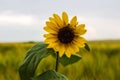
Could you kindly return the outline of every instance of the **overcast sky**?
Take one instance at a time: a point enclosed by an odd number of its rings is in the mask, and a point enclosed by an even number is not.
[[[120,0],[0,0],[0,42],[4,42],[23,41],[43,41],[43,34],[46,32],[42,29],[45,25],[46,20],[54,13],[56,13],[60,15],[63,11],[67,12],[70,18],[70,19],[74,16],[76,15],[78,18],[78,22],[86,24],[87,34],[86,32],[85,38],[89,40],[109,39],[120,39]]]

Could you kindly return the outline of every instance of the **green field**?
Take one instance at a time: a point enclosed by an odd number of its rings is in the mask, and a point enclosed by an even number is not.
[[[65,67],[61,65],[59,67],[59,72],[65,75],[70,79],[68,80],[120,80],[120,40],[113,40],[115,41],[109,40],[105,40],[107,41],[91,41],[88,43],[92,51],[88,52],[86,50],[82,49],[79,54],[83,57],[82,58],[79,62],[69,65]],[[20,80],[18,72],[18,69],[20,65],[23,60],[28,49],[29,49],[36,43],[0,43],[0,80]],[[54,59],[50,56],[46,57],[48,58],[43,59],[36,71],[36,74],[39,74],[47,70],[50,70],[55,68],[55,59]]]

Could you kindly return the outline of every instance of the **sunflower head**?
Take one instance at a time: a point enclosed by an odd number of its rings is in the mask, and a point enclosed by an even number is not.
[[[77,17],[75,16],[69,21],[71,22],[69,22],[67,13],[65,12],[62,13],[62,18],[58,16],[60,15],[54,14],[53,13],[53,17],[51,17],[50,16],[49,21],[46,22],[46,27],[45,25],[44,30],[48,32],[49,33],[44,35],[45,39],[44,43],[45,42],[47,45],[48,43],[48,48],[52,48],[57,52],[59,52],[59,56],[62,57],[64,53],[67,57],[69,57],[73,54],[74,54],[79,51],[80,46],[81,47],[84,47],[86,42],[85,38],[81,37],[81,35],[85,34],[86,30],[85,28],[85,24],[78,24],[77,19]]]

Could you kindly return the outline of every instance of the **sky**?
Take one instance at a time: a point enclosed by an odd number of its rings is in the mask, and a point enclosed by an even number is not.
[[[0,42],[10,42],[29,41],[44,41],[43,34],[47,33],[43,30],[44,25],[45,27],[45,22],[47,21],[49,17],[51,17],[53,13],[59,14],[61,17],[62,12],[64,11],[68,13],[70,20],[73,16],[77,16],[78,21],[80,24],[84,24],[86,25],[87,33],[83,36],[88,40],[95,40],[114,39],[120,39],[120,0],[0,0]]]

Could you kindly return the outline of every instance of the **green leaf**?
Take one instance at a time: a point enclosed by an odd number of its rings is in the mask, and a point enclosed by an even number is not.
[[[80,55],[76,54],[73,55],[72,54],[70,58],[69,58],[65,55],[63,55],[60,59],[60,63],[64,66],[68,66],[66,65],[72,64],[78,61],[82,58]]]
[[[55,71],[51,70],[47,71],[43,73],[36,77],[32,78],[32,80],[68,80],[67,77],[66,77],[63,75]]]
[[[51,49],[46,48],[47,46],[48,45],[43,43],[39,43],[34,46],[28,51],[26,56],[24,60],[19,69],[19,73],[21,78],[21,80],[30,80],[30,78],[34,76],[35,72],[36,69],[39,63],[43,58],[48,56],[50,52],[51,53],[55,52]]]
[[[85,43],[85,47],[84,48],[88,51],[90,51],[90,48],[87,43]]]

